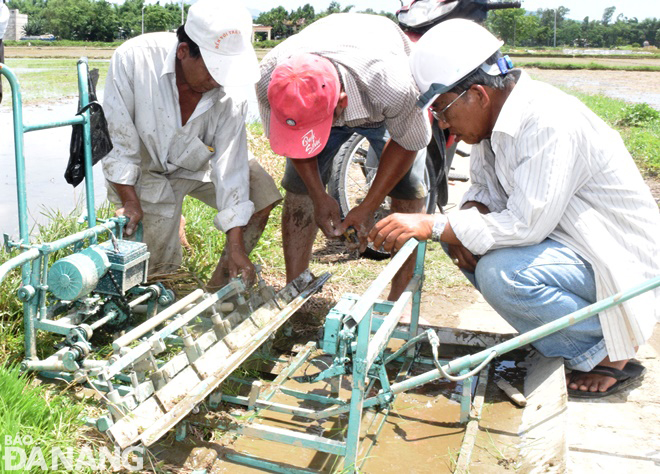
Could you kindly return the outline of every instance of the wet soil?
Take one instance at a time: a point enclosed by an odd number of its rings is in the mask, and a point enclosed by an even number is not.
[[[363,458],[371,448],[365,463],[359,470],[365,473],[394,473],[403,471],[413,473],[448,473],[453,472],[466,428],[458,422],[461,407],[457,399],[461,391],[460,385],[444,380],[437,380],[398,395],[380,433],[375,435],[383,413],[366,412],[362,422],[361,439],[358,459]],[[297,446],[266,441],[246,436],[237,437],[218,431],[211,432],[194,426],[189,428],[190,436],[186,442],[178,443],[169,438],[159,443],[152,451],[158,460],[168,466],[181,466],[185,469],[205,469],[212,473],[253,473],[262,471],[233,462],[228,458],[234,453],[245,453],[291,468],[311,469],[315,472],[341,472],[343,460],[336,456]],[[492,432],[479,437],[474,451],[475,467],[482,466],[488,469],[474,472],[506,472],[518,464],[518,455],[514,440],[521,420],[521,411],[510,404],[495,387],[487,391],[482,423]],[[348,418],[345,414],[316,422],[293,416],[271,412],[263,412],[253,423],[343,441],[347,428]],[[330,386],[326,383],[302,384],[290,379],[284,387],[324,396],[330,396]],[[312,374],[324,369],[332,362],[330,356],[319,354],[297,371],[295,375]],[[318,410],[327,406],[313,401],[304,401],[279,393],[272,401],[302,408]],[[247,415],[241,408],[227,404],[221,407],[244,424]],[[340,398],[350,399],[350,386],[345,379],[340,391]],[[415,365],[410,375],[417,375],[429,370],[428,366]],[[212,414],[211,418],[219,416],[225,421],[232,421],[226,414]],[[275,365],[271,370],[273,378],[280,369]],[[248,387],[244,386],[239,393],[248,395]],[[264,381],[264,390],[268,390],[268,382]]]
[[[533,78],[555,85],[572,88],[588,94],[600,94],[610,97],[636,103],[644,102],[660,111],[660,72],[625,71],[571,70],[545,70],[533,68],[524,68]]]

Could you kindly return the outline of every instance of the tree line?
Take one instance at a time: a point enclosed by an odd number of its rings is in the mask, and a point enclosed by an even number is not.
[[[650,18],[640,21],[636,18],[628,18],[622,14],[616,15],[616,8],[612,6],[605,9],[600,18],[585,17],[581,22],[567,18],[570,9],[562,6],[556,9],[540,9],[534,12],[528,12],[522,9],[499,10],[490,12],[486,23],[488,28],[508,45],[513,47],[524,46],[543,47],[564,46],[609,48],[624,46],[641,47],[647,42],[651,46],[660,46],[660,19]]]
[[[24,33],[29,36],[50,33],[61,39],[91,41],[110,41],[125,39],[146,32],[175,30],[182,22],[181,2],[146,5],[143,0],[126,0],[121,4],[112,4],[104,0],[8,0],[8,7],[30,15]],[[489,13],[486,26],[510,46],[523,47],[573,46],[590,47],[643,46],[646,42],[653,46],[660,46],[660,19],[650,18],[640,21],[636,18],[628,18],[621,14],[616,15],[615,7],[606,8],[600,18],[594,19],[586,17],[580,22],[566,17],[571,10],[565,6],[555,9],[542,9],[532,12],[521,9],[498,10]],[[309,4],[290,11],[281,6],[259,14],[255,19],[255,23],[272,27],[271,35],[275,39],[282,39],[296,33],[318,19],[333,13],[356,11],[353,5],[344,6],[333,0],[327,8],[318,12]],[[370,8],[362,12],[383,15],[396,22],[395,16],[388,12],[377,12]],[[184,16],[190,5],[184,4]]]
[[[43,35],[47,33],[55,35],[58,39],[109,42],[128,38],[141,34],[144,20],[144,32],[167,31],[175,30],[181,23],[181,3],[173,3],[148,5],[142,0],[126,0],[121,4],[112,4],[104,0],[9,0],[6,5],[11,9],[18,9],[20,13],[28,14],[28,22],[24,29],[25,36]],[[185,14],[190,5],[184,4]]]
[[[25,36],[36,36],[49,33],[55,35],[58,39],[107,42],[129,38],[145,32],[166,31],[176,30],[182,23],[181,2],[147,4],[142,0],[126,0],[121,4],[112,4],[104,0],[8,0],[7,7],[29,15],[27,24],[23,32]],[[287,13],[283,7],[277,7],[266,13],[261,13],[254,22],[273,27],[271,35],[275,38],[283,38],[293,34],[319,18],[333,13],[351,11],[352,6],[343,7],[337,2],[331,2],[326,10],[318,12],[309,4]],[[183,3],[184,18],[190,5]],[[394,20],[392,13],[380,13]],[[371,9],[367,9],[364,13],[376,13]]]

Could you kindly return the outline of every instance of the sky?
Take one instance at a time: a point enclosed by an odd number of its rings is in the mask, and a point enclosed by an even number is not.
[[[636,17],[640,20],[650,17],[660,17],[660,0],[522,0],[522,7],[529,11],[535,11],[540,8],[552,8],[563,6],[571,9],[567,17],[581,21],[586,15],[593,19],[600,19],[605,8],[612,6],[617,7],[613,19],[621,13],[630,18]],[[312,5],[317,12],[326,9],[332,0],[243,0],[249,8],[266,11],[281,5],[288,10],[294,10],[308,3]],[[363,10],[370,7],[376,11],[388,11],[394,13],[401,5],[399,0],[338,0],[342,6],[354,5],[356,10]],[[410,0],[404,0],[405,4]]]

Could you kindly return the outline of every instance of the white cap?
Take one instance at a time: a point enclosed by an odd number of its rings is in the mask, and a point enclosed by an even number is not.
[[[223,86],[242,86],[255,84],[260,78],[257,58],[251,43],[252,33],[252,18],[248,10],[239,2],[235,0],[199,0],[190,7],[184,28],[187,35],[199,46],[204,63],[214,80]]]
[[[438,24],[425,33],[414,46],[410,59],[410,65],[413,76],[421,92],[418,105],[424,108],[431,104],[437,97],[451,89],[458,83],[480,67],[489,74],[496,75],[502,73],[498,67],[492,68],[488,66],[483,67],[484,61],[494,54],[504,44],[483,27],[474,22],[463,19],[452,19]]]

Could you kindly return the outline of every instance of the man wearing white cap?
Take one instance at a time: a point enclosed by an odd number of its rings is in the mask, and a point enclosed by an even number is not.
[[[220,0],[200,0],[190,7],[186,23],[175,33],[151,33],[129,40],[116,50],[110,64],[105,89],[104,106],[114,147],[103,160],[103,169],[109,185],[109,197],[118,207],[116,214],[128,216],[127,234],[132,235],[141,220],[144,226],[144,238],[150,253],[150,273],[168,273],[176,270],[181,263],[182,253],[179,235],[183,199],[188,194],[219,210],[213,222],[227,237],[225,250],[207,287],[215,289],[227,283],[229,277],[241,275],[252,281],[255,269],[247,257],[263,231],[270,211],[281,197],[273,180],[254,159],[249,160],[245,126],[247,103],[236,101],[225,93],[224,87],[253,85],[259,77],[257,59],[251,44],[252,20],[248,10],[236,2]]]
[[[261,62],[261,78],[256,87],[263,127],[274,152],[288,158],[282,185],[286,190],[282,221],[283,243],[288,282],[294,279],[309,266],[314,240],[319,227],[327,237],[339,237],[349,227],[355,227],[363,249],[367,244],[366,237],[374,221],[374,214],[388,194],[392,200],[392,209],[399,212],[423,212],[427,190],[423,180],[425,156],[416,152],[427,147],[431,136],[430,122],[427,114],[415,106],[418,90],[407,65],[412,43],[390,19],[375,15],[348,13],[331,15],[319,20],[275,47]],[[342,223],[338,203],[326,191],[335,154],[354,132],[366,137],[379,159],[377,171],[365,199],[350,211]],[[389,299],[397,299],[411,278],[415,259],[411,257],[392,282]]]
[[[497,312],[522,334],[660,275],[660,217],[657,206],[619,135],[577,99],[514,69],[498,50],[503,43],[479,25],[465,20],[449,20],[429,30],[419,41],[410,59],[411,70],[421,90],[420,107],[429,107],[441,126],[471,145],[471,186],[463,198],[459,211],[443,215],[393,215],[378,223],[369,236],[375,244],[396,249],[411,237],[444,242],[451,257]],[[646,368],[631,359],[637,350],[651,335],[660,312],[660,289],[648,292],[532,343],[538,351],[549,357],[563,357],[570,372],[567,383],[571,397],[592,398],[613,394],[640,381]]]

